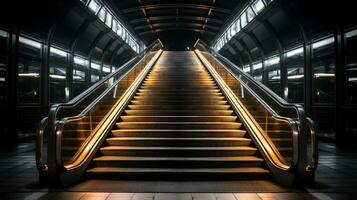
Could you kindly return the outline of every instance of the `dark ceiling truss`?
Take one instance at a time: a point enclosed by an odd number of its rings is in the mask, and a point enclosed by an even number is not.
[[[157,32],[161,32],[168,31],[179,30],[188,31],[197,32],[201,33],[202,32],[212,35],[216,35],[216,33],[214,32],[209,31],[195,28],[183,27],[169,27],[165,28],[155,29],[152,31]],[[144,35],[152,33],[151,29],[150,31],[139,32],[138,35]]]
[[[147,18],[151,21],[170,20],[183,20],[200,21],[205,21],[207,18],[207,22],[213,23],[220,24],[220,25],[224,23],[224,21],[210,17],[199,16],[187,15],[178,15],[180,16],[174,15],[164,15],[162,16],[154,16],[145,18],[141,18],[135,19],[130,21],[131,24],[135,24],[140,23],[147,22]]]
[[[146,25],[148,24],[134,27],[135,31],[136,30],[150,29],[154,31],[154,30],[159,29],[162,27],[168,27],[166,26],[175,27],[194,27],[192,28],[202,27],[202,23],[186,22],[167,22],[163,23],[154,23],[150,25],[152,26]],[[207,29],[208,28],[219,31],[219,27],[217,26],[211,25],[207,25]]]
[[[146,5],[137,7],[127,8],[120,11],[124,14],[135,12],[141,12],[142,10],[143,9],[148,10],[167,9],[185,9],[204,10],[209,10],[217,12],[226,14],[230,14],[232,12],[228,9],[227,9],[216,7],[210,5],[190,4],[155,4],[151,5]]]

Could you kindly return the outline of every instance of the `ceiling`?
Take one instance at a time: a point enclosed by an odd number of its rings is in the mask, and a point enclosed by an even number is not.
[[[158,38],[162,40],[165,46],[170,49],[171,47],[177,49],[185,48],[193,45],[198,37],[208,42],[214,39],[221,27],[229,17],[238,4],[240,5],[244,0],[159,0],[106,0],[108,4],[115,6],[119,12],[131,26],[136,34],[147,44]]]

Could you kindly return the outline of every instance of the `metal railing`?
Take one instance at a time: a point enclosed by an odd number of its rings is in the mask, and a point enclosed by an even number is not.
[[[196,44],[196,53],[204,65],[209,65],[212,69],[211,74],[217,73],[217,77],[222,80],[224,86],[228,87],[228,93],[231,93],[232,98],[230,99],[229,94],[226,94],[232,105],[236,103],[236,110],[241,117],[242,122],[246,125],[251,132],[255,132],[252,137],[265,151],[274,166],[286,171],[293,172],[299,172],[303,168],[306,173],[314,172],[317,166],[318,158],[316,127],[313,121],[305,115],[304,109],[301,105],[288,103],[269,89],[264,85],[246,73],[224,57],[217,53],[206,44],[199,40]],[[311,135],[311,161],[307,161],[308,157],[307,146],[308,136],[309,132]]]
[[[56,178],[62,171],[74,169],[82,164],[89,156],[95,146],[105,134],[105,130],[110,129],[112,124],[108,123],[108,120],[117,120],[107,118],[118,115],[109,115],[118,110],[113,109],[121,103],[122,98],[128,98],[127,91],[140,74],[148,72],[148,64],[155,61],[151,61],[158,58],[157,53],[161,52],[162,44],[158,39],[146,49],[134,58],[130,60],[114,72],[107,76],[67,103],[56,104],[51,107],[49,113],[49,117],[44,118],[40,123],[37,130],[36,157],[36,162],[40,175],[47,174],[50,178]],[[44,140],[45,133],[48,139],[47,152],[47,164],[45,161],[43,152]],[[104,125],[108,129],[101,129]]]

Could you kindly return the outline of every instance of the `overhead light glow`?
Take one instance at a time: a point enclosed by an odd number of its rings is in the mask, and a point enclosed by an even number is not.
[[[86,66],[87,66],[88,61],[86,59],[76,56],[74,56],[74,63],[79,65]]]
[[[50,50],[51,53],[56,54],[63,57],[67,57],[67,52],[63,51],[53,47],[51,47]]]
[[[19,73],[18,76],[21,77],[39,77],[40,76],[39,73]]]
[[[20,36],[19,38],[19,42],[25,44],[29,46],[34,47],[38,49],[42,48],[41,47],[41,43],[37,42],[33,40],[28,39]]]
[[[261,69],[262,67],[262,62],[257,63],[253,64],[252,68],[253,66],[253,70]]]
[[[356,36],[357,34],[357,29],[353,29],[355,30],[350,31],[345,34],[346,38],[350,38]]]
[[[319,48],[330,44],[334,43],[334,38],[332,37],[325,39],[318,42],[313,43],[312,46],[313,49]]]
[[[286,54],[287,57],[291,57],[296,55],[301,54],[304,52],[303,47],[302,47],[295,49],[288,52]]]
[[[288,78],[289,80],[294,79],[299,79],[304,78],[304,75],[290,75],[292,76],[288,76]]]
[[[266,60],[265,63],[266,66],[270,66],[278,64],[280,61],[280,57],[276,56],[272,57]]]
[[[91,65],[92,70],[93,69],[100,70],[101,66],[102,65],[92,62]]]
[[[57,79],[61,79],[62,80],[66,79],[66,77],[62,75],[56,75],[50,74],[50,78]]]
[[[315,73],[314,76],[315,78],[324,77],[335,77],[335,74],[333,73]]]

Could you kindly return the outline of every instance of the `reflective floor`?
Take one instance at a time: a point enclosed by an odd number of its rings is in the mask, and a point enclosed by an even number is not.
[[[111,181],[89,180],[75,186],[62,189],[51,189],[41,186],[37,182],[37,174],[34,157],[34,143],[23,143],[11,148],[0,147],[0,199],[96,199],[145,200],[149,199],[162,200],[210,199],[229,200],[238,200],[245,199],[250,200],[261,199],[265,200],[288,199],[317,199],[321,200],[338,199],[356,199],[357,191],[357,158],[357,147],[347,148],[345,147],[354,145],[343,145],[339,146],[329,143],[320,143],[320,156],[319,165],[316,176],[316,185],[312,187],[300,188],[286,188],[273,183],[269,181],[252,181],[188,182],[170,182],[128,181]]]

